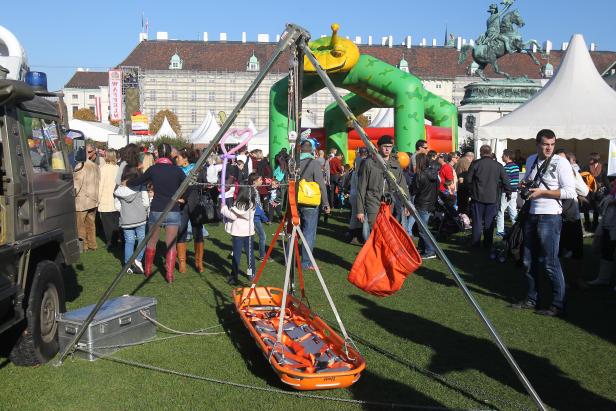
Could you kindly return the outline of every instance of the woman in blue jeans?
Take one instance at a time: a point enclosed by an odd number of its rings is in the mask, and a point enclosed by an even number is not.
[[[133,167],[125,167],[122,174],[121,179],[122,185],[118,186],[114,192],[115,209],[120,212],[119,225],[123,229],[124,239],[124,263],[126,264],[134,251],[135,245],[144,240],[149,204],[149,196],[145,186],[129,187],[126,186],[126,181],[135,178],[139,176],[138,170]],[[142,250],[134,261],[134,270],[141,275],[144,271],[142,261],[145,250]]]
[[[422,153],[416,155],[416,174],[413,181],[413,186],[411,191],[415,196],[413,201],[419,217],[427,226],[430,217],[434,211],[437,199],[439,183],[438,176],[438,168],[436,163],[429,160],[426,154]],[[424,260],[436,258],[435,251],[426,233],[420,229],[419,232],[419,241],[418,248]]]

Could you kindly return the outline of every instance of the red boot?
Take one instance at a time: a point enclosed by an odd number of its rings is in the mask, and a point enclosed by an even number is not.
[[[174,281],[174,277],[175,263],[177,255],[177,252],[175,247],[171,247],[167,252],[166,257],[166,280],[168,283],[172,283]]]
[[[149,278],[152,274],[152,267],[156,251],[156,249],[154,248],[147,248],[146,246],[145,255],[145,259],[144,274],[146,278]]]

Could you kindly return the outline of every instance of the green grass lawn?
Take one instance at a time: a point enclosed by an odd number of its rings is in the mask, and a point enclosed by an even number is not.
[[[533,404],[440,261],[430,260],[408,279],[400,292],[388,298],[374,298],[351,285],[346,278],[359,248],[340,241],[345,230],[346,213],[340,212],[326,224],[320,223],[315,254],[347,329],[352,333],[368,364],[362,378],[349,389],[316,392],[312,394],[355,400],[425,406],[472,409],[533,409]],[[468,251],[466,238],[459,234],[442,245],[544,402],[552,409],[587,410],[616,410],[616,330],[616,297],[609,289],[568,290],[569,314],[565,319],[546,318],[530,312],[518,312],[507,307],[512,298],[523,296],[524,284],[521,269],[491,261],[486,251]],[[297,397],[225,385],[143,369],[106,360],[91,362],[69,358],[62,367],[17,368],[0,356],[0,409],[69,409],[94,410],[155,409],[334,409],[381,408],[385,405],[344,403]],[[202,337],[186,336],[120,350],[115,357],[220,380],[290,391],[277,378],[235,313],[225,278],[230,268],[230,239],[220,226],[209,226],[210,236],[206,242],[206,273],[177,274],[175,283],[168,285],[159,271],[147,282],[143,276],[127,275],[114,293],[156,297],[158,301],[158,320],[178,330],[193,330],[222,323],[223,335]],[[108,253],[101,247],[97,252],[82,255],[81,262],[68,272],[68,310],[95,303],[121,267],[118,256]],[[314,274],[307,273],[306,286],[312,308],[333,325],[333,316]],[[282,286],[283,272],[279,250],[268,265],[261,284]],[[584,277],[593,278],[598,262],[587,245]],[[276,226],[265,227],[270,238]],[[156,266],[162,270],[162,260],[157,257]],[[158,338],[170,336],[159,329]],[[192,250],[188,262],[192,266]]]

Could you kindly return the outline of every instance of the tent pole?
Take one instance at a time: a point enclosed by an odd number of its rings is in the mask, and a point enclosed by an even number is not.
[[[414,205],[399,185],[384,159],[382,158],[345,102],[336,90],[335,86],[329,77],[320,65],[305,41],[300,41],[300,45],[306,56],[314,66],[325,85],[329,90],[348,120],[352,122],[355,129],[366,146],[375,157],[383,169],[390,186],[395,188],[396,193],[406,207],[415,217],[420,228],[429,238],[434,247],[439,258],[444,262],[464,296],[487,329],[493,340],[539,409],[543,411],[548,411],[534,388],[507,348],[492,324],[480,307],[453,265],[437,242],[428,227],[419,217]]]
[[[201,155],[193,168],[170,200],[159,218],[148,232],[145,237],[138,245],[126,264],[122,268],[110,285],[100,298],[73,338],[60,355],[59,359],[53,365],[60,366],[68,355],[75,350],[76,345],[97,313],[119,283],[122,278],[134,262],[138,254],[145,248],[147,243],[161,223],[201,170],[210,154],[220,141],[274,65],[285,50],[299,39],[305,36],[309,37],[308,32],[300,26],[288,24],[273,54],[248,89],[242,98],[228,117],[215,137]]]

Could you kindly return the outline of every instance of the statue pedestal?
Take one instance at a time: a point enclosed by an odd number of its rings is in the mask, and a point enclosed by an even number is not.
[[[490,144],[498,159],[507,145],[506,140],[494,141],[477,140],[478,131],[481,126],[496,120],[510,113],[537,93],[543,87],[539,83],[526,79],[514,79],[510,80],[482,81],[469,84],[465,87],[465,94],[458,111],[460,115],[460,127],[473,134],[475,141],[475,153],[478,157],[479,146],[486,144]]]

